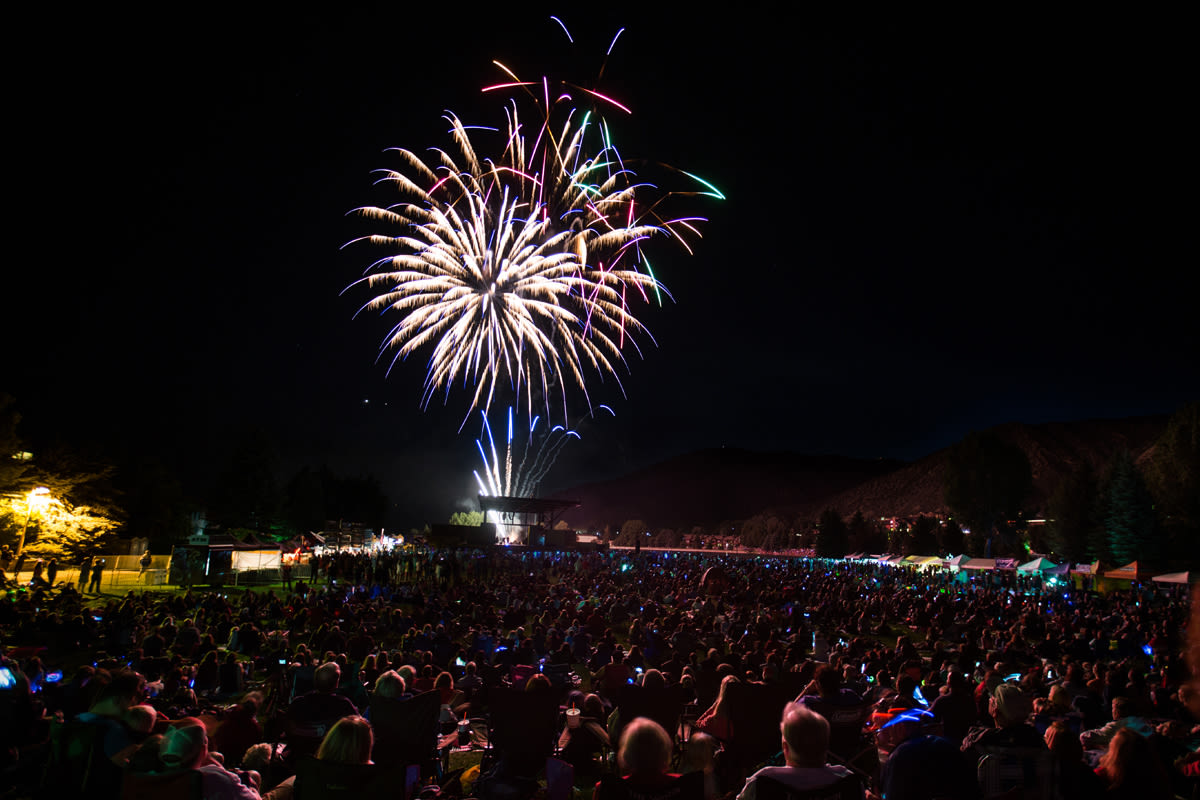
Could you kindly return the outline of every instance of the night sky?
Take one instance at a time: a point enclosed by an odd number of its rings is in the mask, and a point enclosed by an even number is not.
[[[426,362],[415,357],[386,373],[377,345],[396,317],[353,316],[370,295],[345,289],[380,252],[340,246],[376,229],[347,211],[396,199],[372,181],[371,169],[400,165],[384,148],[451,147],[441,112],[452,109],[468,123],[502,125],[501,101],[478,90],[503,78],[492,58],[533,79],[546,73],[598,88],[632,108],[633,116],[608,115],[624,156],[669,163],[712,180],[728,200],[697,199],[687,210],[709,218],[694,256],[660,241],[654,266],[676,303],[638,310],[658,344],[630,358],[624,398],[611,380],[588,386],[617,416],[573,421],[584,438],[564,451],[547,489],[618,475],[676,454],[713,446],[914,459],[994,424],[1167,413],[1200,396],[1193,243],[1184,237],[1194,125],[1185,121],[1193,93],[1181,26],[1166,20],[938,20],[832,28],[803,19],[560,9],[575,45],[546,14],[508,5],[471,16],[465,6],[392,4],[385,10],[216,14],[196,6],[194,18],[120,16],[30,19],[12,31],[29,57],[10,90],[11,224],[3,306],[4,389],[18,398],[31,441],[85,438],[127,453],[154,453],[181,471],[196,496],[246,430],[265,429],[276,441],[282,479],[302,464],[379,477],[395,504],[391,525],[443,520],[475,497],[477,415],[459,435],[468,396],[456,388],[444,408],[418,409]],[[619,27],[626,29],[594,85],[607,46]]]

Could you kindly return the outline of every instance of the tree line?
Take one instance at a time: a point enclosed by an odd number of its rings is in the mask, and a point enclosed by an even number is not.
[[[868,518],[860,510],[847,518],[834,509],[826,509],[816,521],[769,510],[744,520],[728,520],[705,526],[664,527],[652,530],[640,519],[627,520],[608,535],[615,544],[673,547],[735,544],[740,547],[776,551],[813,548],[819,556],[840,557],[852,552],[1023,558],[1037,552],[1060,562],[1104,561],[1121,565],[1137,559],[1155,567],[1200,566],[1200,402],[1177,410],[1147,454],[1137,461],[1127,450],[1120,450],[1104,465],[1080,457],[1041,508],[1031,507],[1033,472],[1025,451],[992,431],[971,432],[947,451],[943,481],[944,510],[938,509],[905,520]]]
[[[228,531],[251,531],[264,540],[285,540],[305,531],[320,531],[329,519],[381,524],[389,501],[379,481],[371,475],[342,476],[325,467],[301,466],[282,484],[277,478],[280,468],[272,442],[264,432],[251,430],[242,435],[208,485],[187,488],[171,465],[152,455],[135,454],[115,459],[84,446],[57,441],[26,443],[20,434],[20,416],[15,398],[0,392],[0,557],[15,558],[21,548],[30,556],[53,557],[73,563],[88,555],[114,552],[117,536],[148,538],[152,552],[165,552],[192,533],[191,512],[202,510],[211,526]]]

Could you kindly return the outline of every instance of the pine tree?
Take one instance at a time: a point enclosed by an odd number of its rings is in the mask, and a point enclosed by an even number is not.
[[[839,558],[847,555],[848,532],[844,521],[835,509],[827,509],[821,514],[815,548],[817,557],[834,558]]]
[[[1027,456],[1019,447],[1003,439],[993,431],[971,432],[947,452],[944,477],[944,501],[957,517],[970,527],[973,540],[983,539],[989,541],[998,533],[1006,520],[1016,517],[1032,487],[1032,470]],[[974,547],[981,546],[976,540]]]
[[[902,550],[903,555],[932,555],[937,549],[937,534],[940,527],[939,521],[932,517],[922,516],[917,519],[910,529],[903,541]]]
[[[1177,411],[1171,418],[1164,433],[1155,443],[1150,463],[1147,467],[1146,478],[1156,502],[1156,509],[1167,534],[1166,555],[1173,562],[1194,563],[1200,550],[1200,403],[1193,403]]]
[[[1158,560],[1160,548],[1152,498],[1140,471],[1127,451],[1120,451],[1110,467],[1105,522],[1109,548],[1114,559],[1120,564],[1139,559],[1154,562]]]
[[[1047,526],[1047,537],[1050,548],[1059,560],[1077,562],[1087,557],[1091,545],[1097,542],[1097,535],[1104,536],[1104,528],[1097,514],[1100,491],[1097,477],[1090,463],[1085,461],[1063,479],[1050,498],[1048,503],[1050,520]],[[1107,541],[1104,546],[1102,555],[1107,555]]]

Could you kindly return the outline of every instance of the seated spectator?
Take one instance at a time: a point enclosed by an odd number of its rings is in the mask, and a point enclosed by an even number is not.
[[[810,708],[819,703],[838,705],[857,705],[863,702],[861,697],[851,689],[844,687],[838,669],[829,664],[823,664],[816,669],[813,679],[797,700]]]
[[[672,750],[671,738],[662,727],[649,719],[639,717],[628,724],[622,733],[618,751],[618,763],[622,776],[621,780],[636,793],[652,795],[656,791],[670,786],[679,776],[669,772]],[[597,784],[593,800],[604,800],[603,782]]]
[[[605,714],[601,698],[595,694],[589,694],[582,698],[579,716],[569,715],[567,724],[560,735],[558,744],[561,758],[574,766],[578,774],[601,768],[598,758],[610,745],[610,738],[604,724]]]
[[[929,711],[934,719],[942,724],[944,737],[959,746],[970,729],[978,720],[977,709],[968,680],[964,674],[956,670],[949,671],[943,692],[930,704]]]
[[[209,751],[206,729],[201,721],[196,718],[186,717],[171,724],[164,734],[159,747],[159,760],[166,770],[198,770],[201,774],[203,797],[224,800],[259,800],[260,796],[256,786],[248,785],[238,774],[228,771]],[[253,782],[253,773],[246,775],[246,780]]]
[[[1096,770],[1096,774],[1103,778],[1107,786],[1103,797],[1124,800],[1170,800],[1175,795],[1170,788],[1163,766],[1153,751],[1147,738],[1137,733],[1130,726],[1116,730]]]
[[[415,693],[420,693],[433,690],[435,677],[432,664],[424,664],[422,668],[420,676],[408,682]]]
[[[340,719],[325,736],[316,754],[316,759],[344,764],[370,764],[373,741],[373,734],[370,722],[362,717],[355,715]]]
[[[124,767],[131,752],[142,739],[136,737],[123,720],[141,696],[143,684],[141,676],[132,672],[126,671],[115,674],[100,690],[88,711],[78,715],[76,721],[97,728],[105,757],[116,767]],[[118,776],[113,779],[114,784],[119,783]]]
[[[482,687],[483,683],[482,679],[478,676],[478,667],[475,661],[469,661],[465,666],[465,674],[457,681],[456,685],[459,690],[463,692],[468,700],[472,697],[472,695]]]
[[[121,721],[128,730],[131,744],[114,759],[119,764],[129,766],[133,757],[152,734],[158,722],[159,716],[155,708],[149,705],[134,705],[123,714]]]
[[[337,693],[345,697],[353,703],[360,713],[366,709],[369,701],[366,689],[359,676],[358,671],[354,669],[344,654],[338,654],[334,660],[338,665],[340,672],[340,678]]]
[[[944,800],[975,800],[982,795],[975,772],[975,765],[959,750],[958,743],[942,737],[918,734],[904,741],[892,751],[883,768],[880,787],[886,800],[925,800],[934,797]]]
[[[463,697],[462,693],[456,690],[453,676],[449,672],[443,671],[436,676],[433,687],[440,695],[440,700],[443,705],[449,705],[452,709],[457,707],[462,701]]]
[[[728,697],[730,686],[741,682],[735,675],[727,675],[721,682],[717,698],[713,704],[697,719],[693,729],[707,734],[722,742],[728,741],[732,735],[732,717],[729,706],[730,701]]]
[[[225,709],[223,716],[210,737],[210,745],[212,749],[223,754],[225,765],[231,767],[240,766],[242,757],[247,749],[264,739],[263,728],[257,717],[263,698],[258,692],[250,692],[240,702]]]
[[[846,664],[843,668],[843,676],[842,685],[861,698],[865,696],[870,687],[864,673],[851,664]],[[778,667],[769,663],[763,667],[763,683],[769,683],[778,679]]]
[[[361,667],[359,673],[360,680],[366,685],[373,685],[382,671],[378,668],[378,656],[374,652],[365,656]]]
[[[990,714],[990,705],[995,691],[1003,682],[1000,672],[994,669],[988,669],[985,673],[983,679],[976,687],[974,691],[974,696],[977,708],[977,715],[979,719],[988,722],[992,721]]]
[[[217,692],[222,698],[227,699],[239,694],[243,691],[244,681],[244,674],[235,652],[230,651],[226,653],[224,660],[220,665]]]
[[[1119,730],[1127,728],[1142,736],[1148,736],[1155,732],[1153,728],[1144,718],[1132,715],[1131,701],[1124,697],[1117,697],[1112,700],[1112,721],[1099,728],[1084,731],[1080,735],[1080,742],[1085,750],[1099,750],[1107,747],[1112,739]]]
[[[989,701],[989,712],[997,727],[973,727],[963,740],[961,748],[964,752],[974,749],[990,747],[1012,747],[1045,749],[1045,742],[1035,728],[1026,721],[1031,711],[1031,702],[1016,684],[1002,683],[994,691]]]
[[[826,764],[826,757],[829,741],[829,722],[802,704],[793,702],[785,707],[781,723],[781,735],[785,766],[779,767],[765,767],[752,775],[738,795],[738,800],[755,800],[757,781],[770,778],[796,791],[825,788],[851,775],[850,771],[844,767]]]
[[[365,717],[370,720],[370,705],[374,705],[378,701],[399,700],[408,699],[413,696],[408,692],[405,680],[396,670],[388,670],[380,675],[375,684],[373,696]]]
[[[328,662],[315,669],[313,683],[315,689],[293,700],[286,713],[289,736],[288,751],[293,755],[306,755],[315,750],[317,743],[316,737],[323,736],[340,718],[359,715],[352,701],[336,693],[340,678],[340,670],[336,663]]]
[[[143,704],[130,707],[123,716],[122,720],[136,739],[143,740],[153,732],[158,720],[158,711],[152,706]]]
[[[697,772],[704,775],[704,795],[707,800],[712,800],[720,796],[719,785],[716,769],[716,759],[721,746],[717,740],[706,734],[697,732],[692,734],[688,739],[686,749],[683,760],[680,766],[682,775]]]
[[[615,705],[620,691],[631,682],[633,675],[631,668],[625,663],[624,655],[618,650],[613,653],[611,661],[601,666],[594,674],[592,680],[592,685],[598,688],[598,693],[611,705]]]
[[[918,691],[920,687],[918,680],[911,673],[905,672],[897,676],[895,683],[895,693],[888,701],[891,708],[901,708],[912,709],[926,707],[927,703],[922,696],[918,696]]]
[[[1062,800],[1085,800],[1102,796],[1105,788],[1104,783],[1083,761],[1084,754],[1077,735],[1071,730],[1066,722],[1059,720],[1049,726],[1044,735],[1044,739],[1056,762],[1056,772],[1058,776],[1058,790]]]
[[[197,695],[209,694],[215,691],[219,685],[220,671],[219,653],[214,649],[204,654],[197,666],[192,687]]]

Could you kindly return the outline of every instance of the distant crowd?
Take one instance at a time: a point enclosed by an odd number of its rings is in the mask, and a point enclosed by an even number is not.
[[[979,798],[998,796],[1014,781],[1047,786],[1061,798],[1193,796],[1200,767],[1200,695],[1184,657],[1190,603],[1182,593],[1140,589],[1100,594],[995,575],[963,585],[943,574],[873,564],[794,558],[615,552],[566,553],[500,549],[339,553],[314,559],[312,576],[274,591],[138,593],[97,603],[45,571],[18,586],[10,580],[0,605],[0,762],[18,796],[165,796],[199,785],[204,797],[315,797],[313,787],[350,782],[362,794],[394,797],[417,791],[500,800],[557,792],[563,774],[601,800],[633,797],[742,798],[827,787],[846,796]]]

